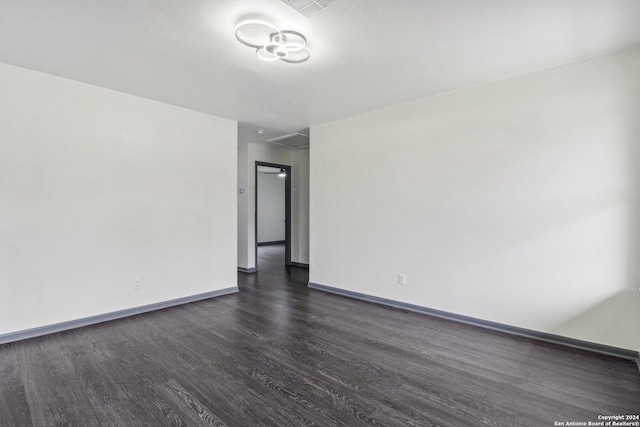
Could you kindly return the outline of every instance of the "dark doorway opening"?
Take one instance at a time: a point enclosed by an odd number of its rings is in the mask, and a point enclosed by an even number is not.
[[[258,170],[260,166],[273,168],[284,171],[285,176],[280,179],[284,179],[284,187],[285,232],[284,247],[285,245],[284,258],[284,264],[288,266],[292,265],[291,258],[291,174],[291,166],[266,162],[256,161],[255,166],[255,223],[254,227],[255,241],[255,255],[256,269],[258,269],[259,224],[259,187],[258,183],[260,171]]]

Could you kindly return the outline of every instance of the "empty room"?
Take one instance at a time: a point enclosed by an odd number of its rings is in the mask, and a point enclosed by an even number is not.
[[[455,0],[0,0],[0,427],[45,426],[640,426],[640,0]]]

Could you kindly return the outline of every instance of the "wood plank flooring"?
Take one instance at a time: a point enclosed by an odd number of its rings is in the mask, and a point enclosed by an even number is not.
[[[307,270],[283,267],[283,246],[261,246],[258,274],[238,274],[240,293],[42,337],[0,346],[0,427],[27,426],[401,426],[553,426],[555,421],[597,421],[598,415],[635,414],[640,413],[640,375],[635,363],[527,339],[306,289]]]

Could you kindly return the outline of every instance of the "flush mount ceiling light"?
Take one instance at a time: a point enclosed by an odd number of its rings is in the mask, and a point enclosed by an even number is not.
[[[307,40],[302,34],[294,31],[286,30],[281,31],[270,24],[260,21],[246,21],[241,23],[236,27],[235,34],[237,40],[248,47],[255,48],[257,57],[265,61],[275,61],[279,60],[290,63],[301,63],[307,61],[310,57],[310,52],[307,48]]]

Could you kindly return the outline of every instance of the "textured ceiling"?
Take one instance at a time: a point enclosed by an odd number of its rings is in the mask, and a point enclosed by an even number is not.
[[[277,136],[336,119],[567,63],[640,44],[640,0],[449,0],[335,0],[324,10],[307,19],[279,0],[0,0],[0,61],[240,121],[240,142]],[[234,29],[238,22],[250,18],[267,20],[280,28],[300,31],[308,37],[312,58],[304,64],[268,63],[259,61],[252,50],[234,40]],[[252,131],[263,127],[267,132],[260,138]]]

